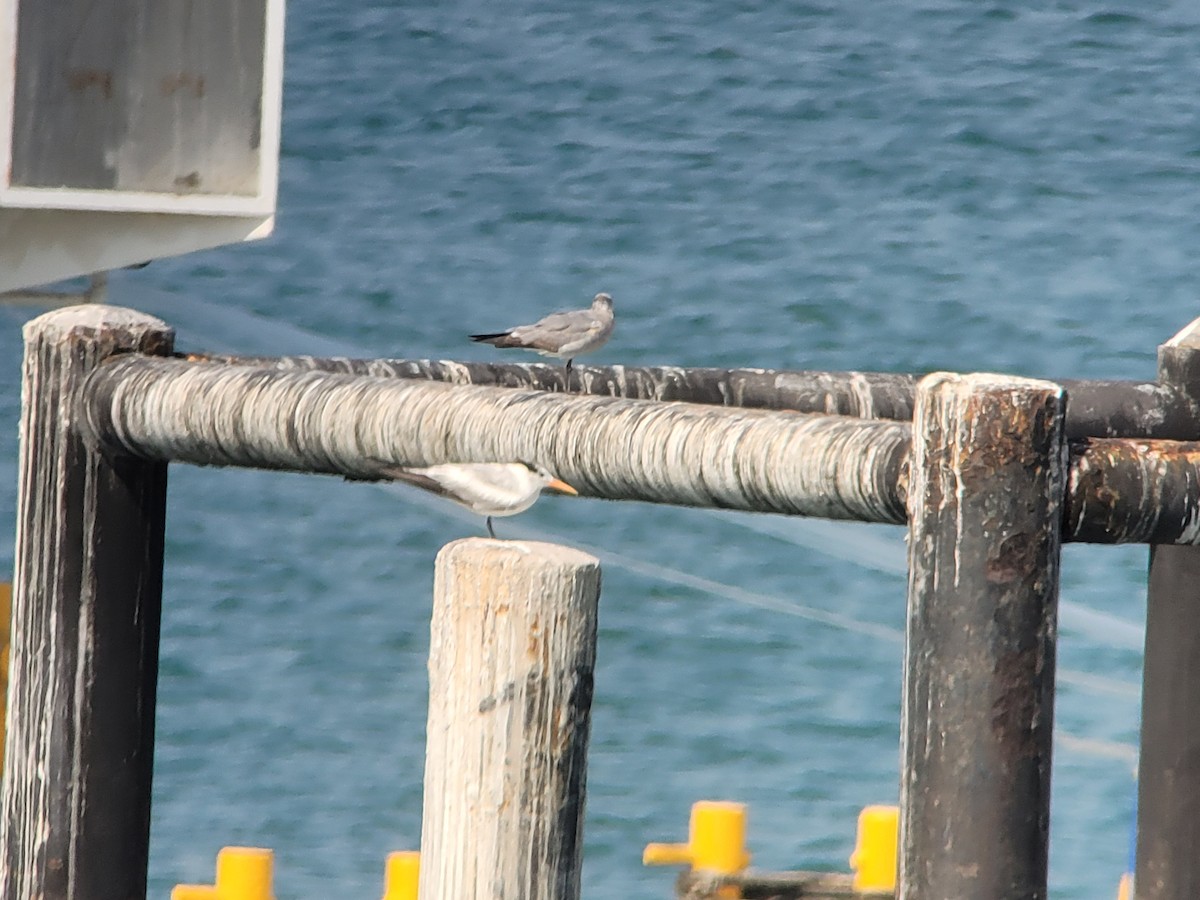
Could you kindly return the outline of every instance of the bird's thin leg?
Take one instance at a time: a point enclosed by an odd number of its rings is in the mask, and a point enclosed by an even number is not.
[[[495,539],[496,537],[493,527],[492,520],[492,516],[486,516],[486,523],[488,532],[491,538]]]

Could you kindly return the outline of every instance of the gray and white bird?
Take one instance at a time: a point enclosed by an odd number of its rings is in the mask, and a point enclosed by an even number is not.
[[[588,309],[554,313],[532,324],[519,326],[500,332],[469,335],[472,341],[487,343],[499,348],[519,348],[533,350],[543,355],[566,359],[565,372],[569,375],[574,357],[597,350],[608,341],[614,326],[613,300],[608,293],[597,293]]]
[[[515,515],[531,507],[544,489],[577,496],[577,491],[539,465],[519,462],[514,463],[481,463],[443,464],[424,468],[384,467],[380,469],[381,476],[413,485],[453,501],[485,517],[489,536],[496,538],[491,518]]]

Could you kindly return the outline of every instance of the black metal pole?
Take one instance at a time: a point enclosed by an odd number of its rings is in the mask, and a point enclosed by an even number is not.
[[[1001,376],[935,374],[918,386],[909,495],[910,541],[909,605],[903,704],[899,899],[1042,900],[1046,898],[1056,614],[1066,460],[1064,437],[1065,397],[1059,385]]]
[[[1150,548],[1149,578],[1138,789],[1138,818],[1135,887],[1137,900],[1194,900],[1200,896],[1200,664],[1200,546],[1154,546]],[[1159,348],[1159,377],[1162,382],[1200,399],[1200,319]]]
[[[128,458],[108,458],[85,443],[77,427],[74,399],[89,371],[118,352],[170,353],[174,333],[160,321],[123,309],[90,305],[56,310],[26,324],[19,472],[18,518],[9,694],[0,826],[0,895],[9,900],[125,900],[144,897],[146,888],[165,509],[166,464]]]
[[[562,365],[438,361],[434,360],[322,358],[307,356],[277,357],[246,357],[189,353],[188,360],[297,371],[318,371],[564,392],[635,399],[676,401],[734,407],[776,409],[906,421],[912,418],[914,392],[919,376],[897,373],[800,371],[788,370],[574,365],[569,381]],[[1066,432],[1069,438],[1114,437],[1200,441],[1200,404],[1170,385],[1155,382],[1062,380],[1068,394]]]

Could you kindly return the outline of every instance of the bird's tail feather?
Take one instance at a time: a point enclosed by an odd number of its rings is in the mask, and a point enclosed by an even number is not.
[[[445,495],[445,489],[437,482],[423,473],[416,471],[381,460],[371,458],[370,462],[373,469],[370,475],[354,476],[347,476],[345,480],[370,482],[387,481],[398,481],[414,485],[436,494]]]
[[[503,332],[470,335],[469,339],[475,342],[481,342],[491,344],[498,347],[512,346],[508,339],[512,336],[510,331]]]
[[[398,481],[414,485],[438,495],[446,495],[447,491],[440,483],[422,473],[409,470],[399,467],[392,467],[381,470],[384,475],[394,481]]]
[[[396,479],[394,471],[401,468],[390,462],[374,458],[368,458],[370,473],[343,476],[346,481],[374,482],[392,480]]]

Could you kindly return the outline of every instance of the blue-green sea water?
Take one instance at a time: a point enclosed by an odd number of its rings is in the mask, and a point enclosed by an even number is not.
[[[617,301],[617,333],[595,362],[904,371],[983,370],[1053,377],[1153,377],[1155,346],[1200,314],[1200,54],[1200,6],[1190,2],[782,2],[399,2],[290,3],[278,229],[268,241],[164,261],[113,279],[111,301],[155,312],[177,326],[182,348],[499,360],[502,353],[464,340],[611,292]],[[280,900],[379,897],[385,853],[419,844],[432,558],[444,542],[482,531],[482,523],[402,490],[314,477],[174,467],[171,472],[151,869],[153,895],[208,876],[222,844],[274,847]],[[689,804],[708,797],[750,803],[749,841],[758,866],[845,869],[860,806],[896,800],[905,554],[900,530],[562,498],[498,525],[501,536],[531,535],[595,548],[605,562],[585,841],[584,895],[590,900],[671,897],[673,874],[640,866],[644,843],[684,838]],[[1146,549],[1070,547],[1065,554],[1053,811],[1052,896],[1069,900],[1113,896],[1129,851]],[[21,309],[0,312],[4,359],[0,461],[1,562],[12,563]]]

